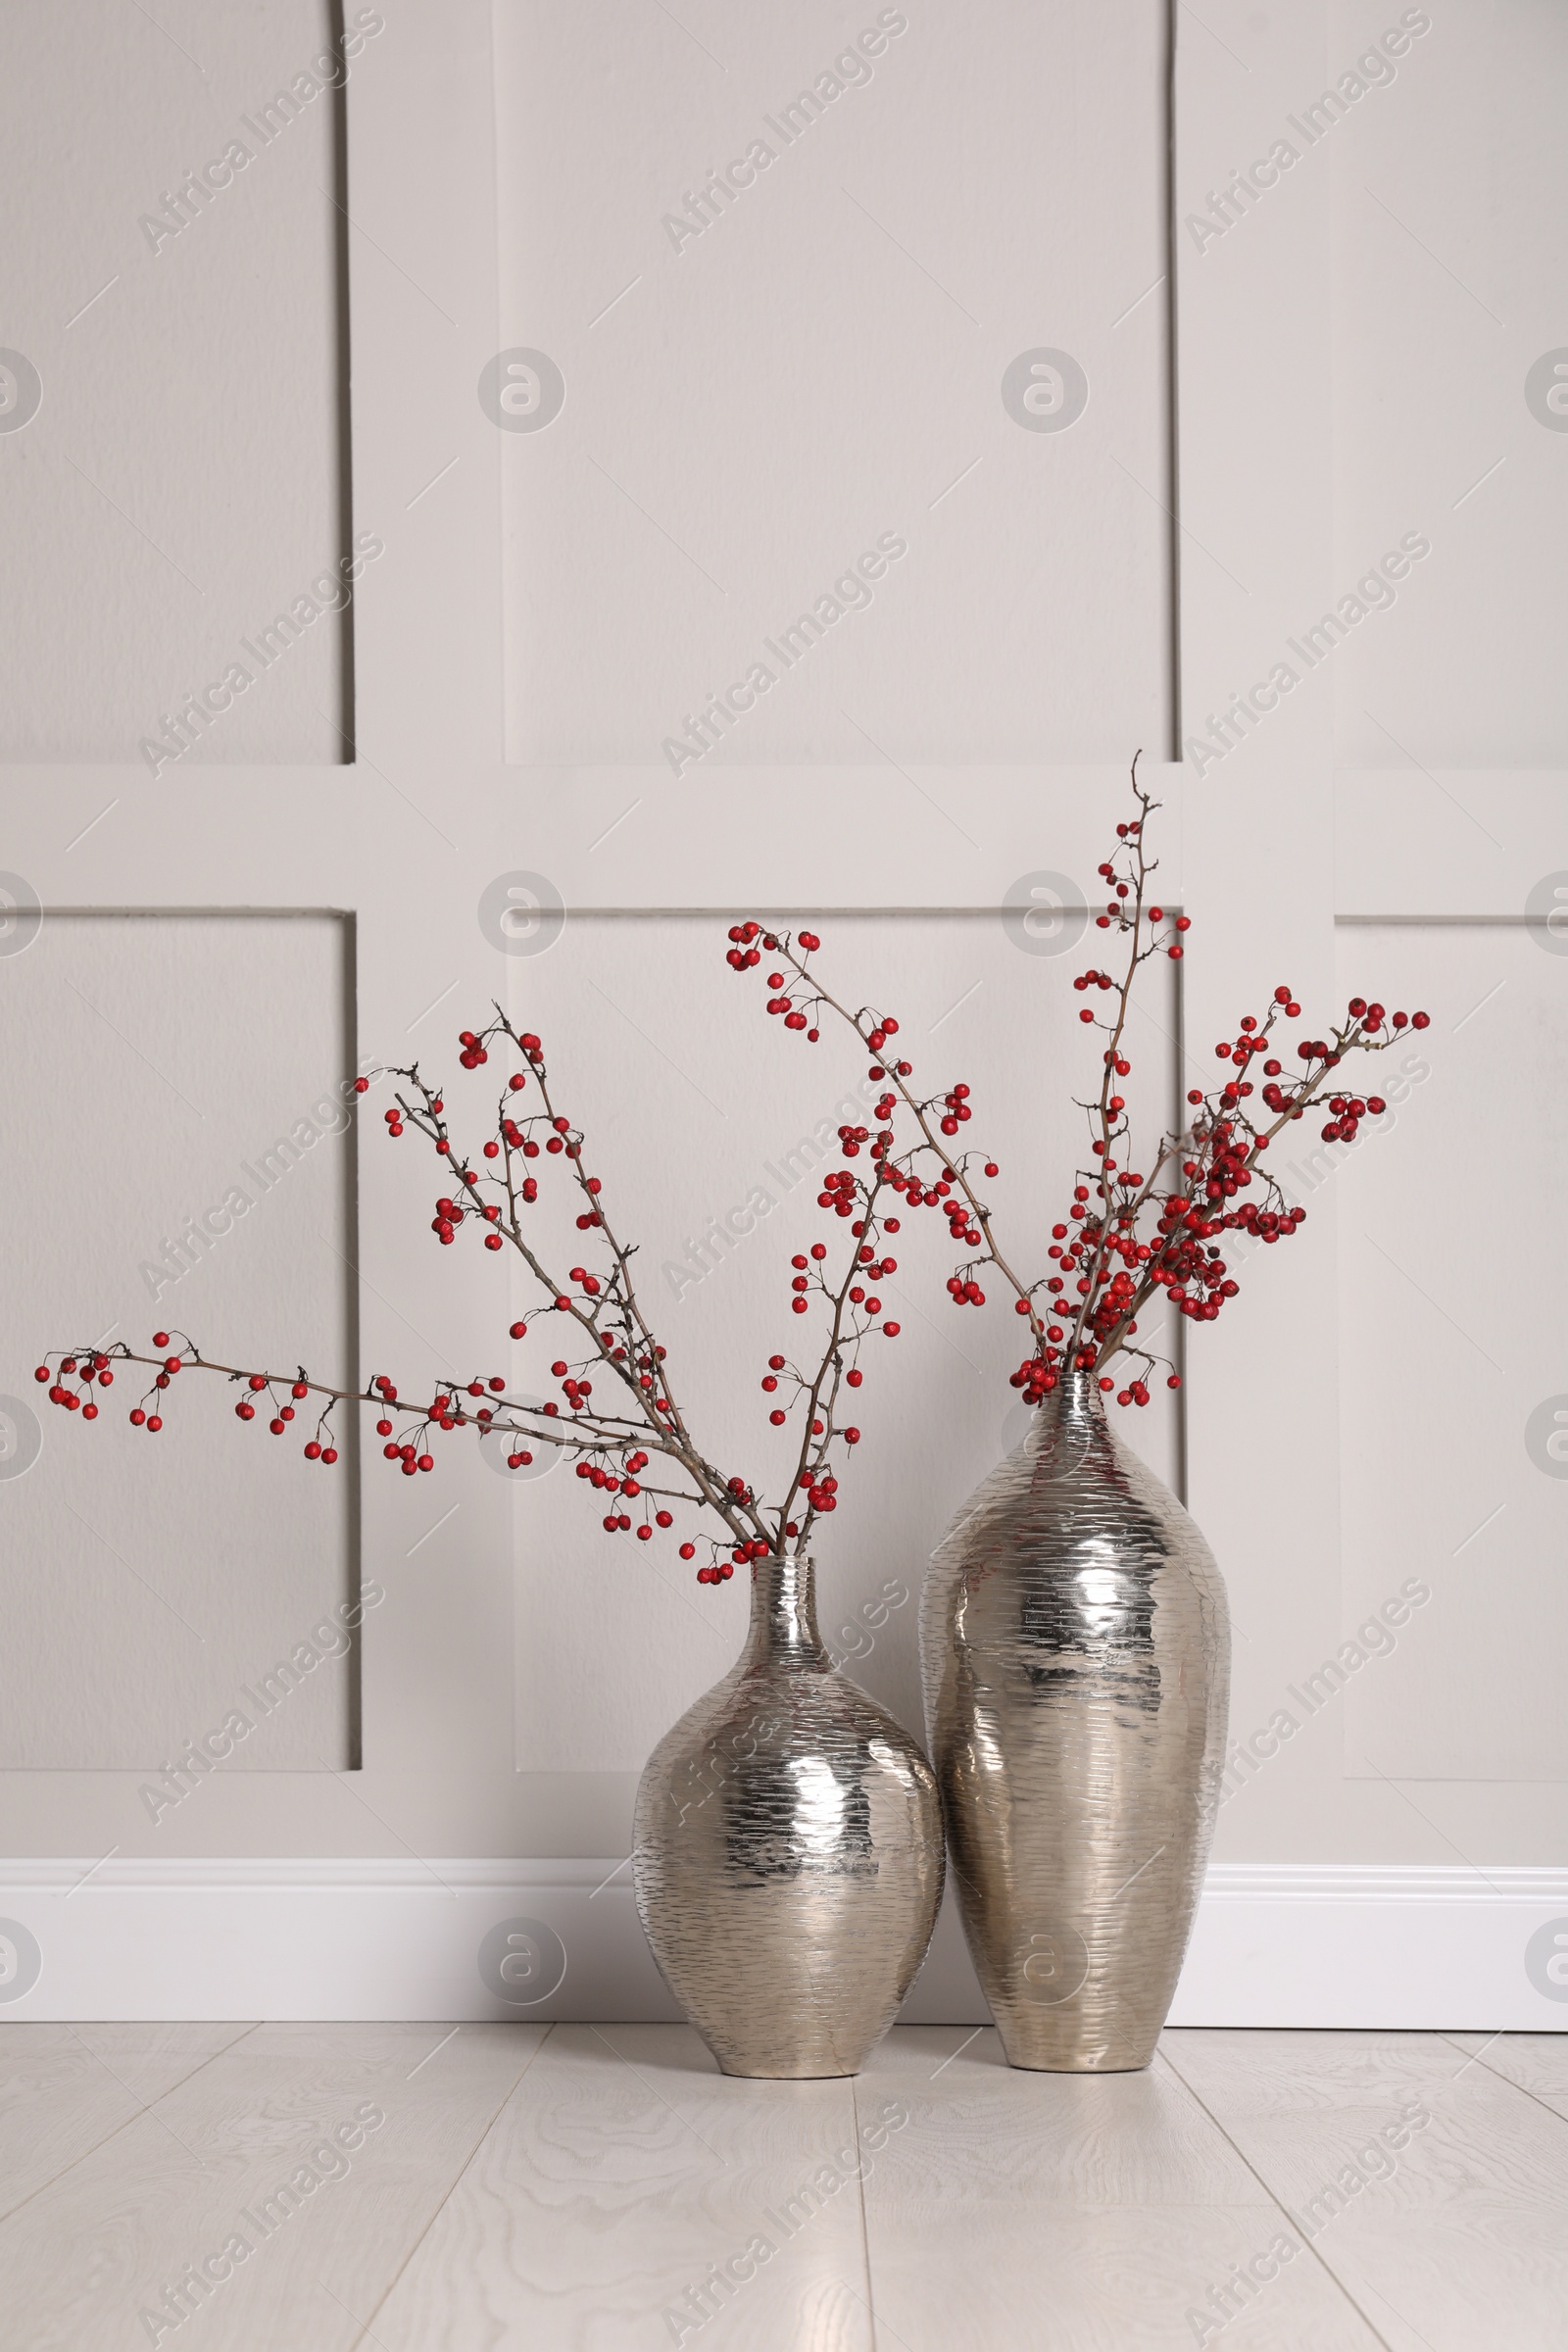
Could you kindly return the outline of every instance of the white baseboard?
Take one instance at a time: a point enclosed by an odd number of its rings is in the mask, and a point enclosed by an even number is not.
[[[624,1861],[179,1860],[0,1860],[0,2021],[178,2019],[672,2019],[678,2014],[658,1974],[636,1919]],[[1229,1865],[1211,1868],[1170,2022],[1179,2026],[1568,2032],[1568,2001],[1548,1998],[1526,1974],[1526,1944],[1554,1919],[1568,1936],[1568,1870]],[[479,1944],[500,1922],[536,1921],[561,1940],[566,1974],[539,2002],[501,2000],[479,1975]],[[927,1963],[904,2012],[906,2023],[988,2022],[950,1895]]]

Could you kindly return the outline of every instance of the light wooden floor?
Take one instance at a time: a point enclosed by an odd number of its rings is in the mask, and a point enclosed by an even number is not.
[[[1204,2342],[1232,2352],[1476,2352],[1568,2349],[1568,2037],[1235,2032],[1171,2032],[1151,2073],[1091,2081],[1011,2073],[990,2030],[898,2029],[857,2082],[767,2085],[721,2079],[694,2034],[677,2027],[324,2025],[5,2025],[0,2027],[0,2338],[5,2352],[127,2352],[152,2342],[216,2352],[617,2351],[695,2343],[705,2352],[1125,2352]],[[170,2306],[164,2297],[205,2263],[218,2282]],[[261,2205],[294,2176],[298,2202]]]

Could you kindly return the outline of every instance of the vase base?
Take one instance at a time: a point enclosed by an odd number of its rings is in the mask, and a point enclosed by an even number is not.
[[[1146,2034],[1119,2033],[1109,2036],[1042,2031],[1036,2018],[998,2020],[1003,2052],[1009,2067],[1019,2071],[1071,2075],[1106,2075],[1144,2072],[1151,2066],[1158,2046],[1159,2027]]]
[[[799,2067],[762,2064],[753,2066],[725,2063],[719,2060],[720,2073],[733,2079],[767,2081],[813,2081],[854,2079],[862,2071],[861,2067],[823,2066],[817,2063],[805,2064]]]
[[[1153,2058],[1135,2058],[1065,2060],[1034,2059],[1006,2054],[1006,2065],[1017,2071],[1040,2072],[1061,2075],[1115,2075],[1148,2071]]]

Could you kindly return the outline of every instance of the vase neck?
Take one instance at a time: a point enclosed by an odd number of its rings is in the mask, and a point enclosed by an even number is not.
[[[816,1621],[813,1560],[807,1554],[792,1551],[780,1555],[772,1554],[752,1563],[751,1618],[747,1645],[747,1658],[774,1654],[783,1649],[805,1653],[821,1653],[822,1646]]]
[[[1114,1448],[1096,1373],[1075,1370],[1062,1376],[1056,1389],[1047,1395],[1036,1409],[1036,1425],[1031,1434],[1029,1452],[1034,1483],[1053,1484],[1093,1460],[1103,1461]]]
[[[1078,1428],[1086,1432],[1102,1430],[1105,1426],[1104,1398],[1099,1387],[1099,1375],[1093,1372],[1077,1370],[1058,1376],[1058,1386],[1043,1399],[1038,1409],[1042,1423],[1058,1428]]]

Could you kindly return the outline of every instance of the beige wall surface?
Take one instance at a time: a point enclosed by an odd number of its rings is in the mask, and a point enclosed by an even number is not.
[[[811,1204],[767,1176],[864,1074],[833,1043],[795,1051],[722,966],[723,925],[751,905],[814,912],[851,989],[898,1003],[932,1075],[969,1080],[1022,1248],[1037,1250],[1080,1144],[1073,956],[1021,953],[1002,908],[1032,876],[1088,888],[1141,745],[1194,953],[1145,996],[1138,1110],[1152,1131],[1240,1013],[1285,978],[1319,1014],[1354,987],[1433,1012],[1387,1135],[1295,1159],[1308,1222],[1188,1350],[1189,1388],[1131,1433],[1210,1535],[1235,1603],[1237,1769],[1217,1846],[1225,1865],[1540,1866],[1568,1863],[1561,1708],[1562,1073],[1568,1035],[1561,542],[1568,366],[1559,313],[1564,21],[1550,6],[1175,9],[1004,0],[956,12],[807,0],[753,24],[713,5],[348,7],[346,57],[322,11],[163,9],[12,10],[7,176],[22,225],[0,362],[0,486],[7,525],[0,1005],[7,1044],[0,1847],[36,1857],[621,1856],[640,1757],[735,1650],[740,1595],[698,1589],[668,1544],[616,1551],[567,1475],[511,1483],[470,1452],[405,1482],[367,1444],[324,1474],[187,1387],[157,1448],[111,1411],[89,1432],[30,1402],[43,1348],[177,1320],[212,1355],[399,1378],[540,1368],[505,1335],[522,1300],[501,1269],[433,1241],[429,1162],[382,1136],[378,1083],[351,1134],[317,1106],[362,1067],[418,1057],[443,1072],[493,997],[546,1033],[644,1254],[661,1326],[718,1451],[771,1465],[759,1374]],[[833,1628],[904,1584],[858,1672],[916,1721],[915,1594],[926,1551],[1007,1439],[1010,1316],[955,1313],[923,1232],[899,1270],[906,1334],[868,1385],[863,1458],[821,1550]],[[141,1790],[366,1577],[379,1597],[235,1760],[161,1810]],[[144,1268],[303,1120],[315,1138],[156,1298]],[[139,220],[296,83],[294,114],[166,241]],[[298,597],[316,604],[222,711],[168,724]],[[711,1267],[692,1246],[760,1186],[777,1197]],[[1356,1636],[1412,1580],[1426,1592],[1389,1635]],[[774,673],[705,729],[693,723],[760,663]]]

